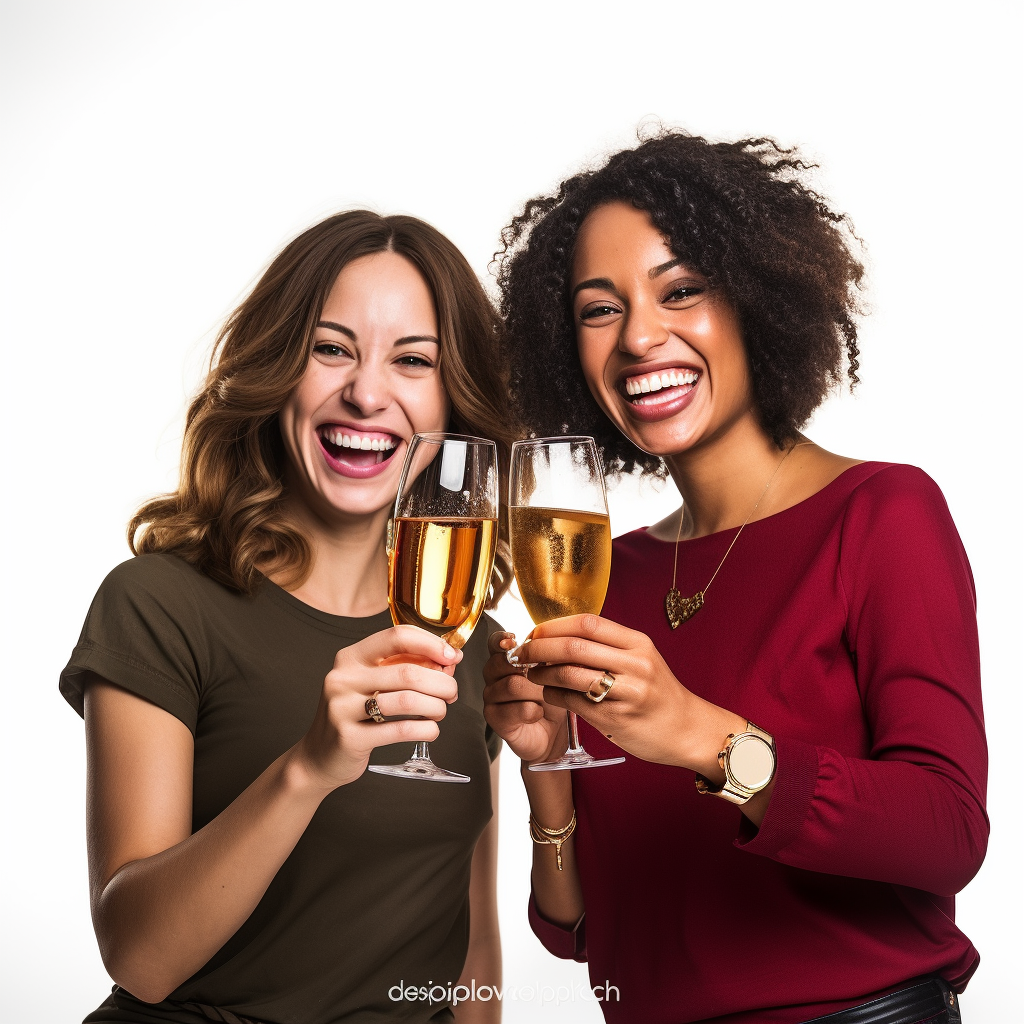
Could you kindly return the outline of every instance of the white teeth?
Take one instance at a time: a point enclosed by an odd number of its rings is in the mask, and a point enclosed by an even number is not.
[[[385,452],[395,447],[395,441],[391,438],[372,438],[356,435],[349,435],[340,430],[326,429],[323,434],[326,440],[337,446],[360,450]]]
[[[694,384],[698,379],[699,373],[695,371],[679,371],[672,370],[661,373],[654,373],[648,376],[628,379],[626,383],[626,394],[632,396],[656,392],[664,388]]]

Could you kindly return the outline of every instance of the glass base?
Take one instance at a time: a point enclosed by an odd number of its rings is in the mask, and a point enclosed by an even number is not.
[[[528,767],[530,771],[548,771],[571,770],[619,764],[625,762],[625,756],[620,756],[609,758],[594,758],[585,751],[581,750],[577,752],[568,752],[554,761],[531,764]]]
[[[427,757],[413,757],[404,763],[397,765],[368,765],[369,771],[379,774],[424,781],[455,783],[467,783],[471,781],[470,777],[462,774],[452,772],[439,768]]]

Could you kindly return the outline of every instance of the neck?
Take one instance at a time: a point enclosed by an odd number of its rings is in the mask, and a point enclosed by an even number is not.
[[[759,499],[784,455],[751,415],[732,425],[728,431],[697,446],[666,459],[669,471],[683,499],[682,538],[694,538],[741,526],[757,502],[758,508],[754,518],[760,518],[771,504],[771,493]]]
[[[312,570],[299,586],[287,586],[289,592],[305,603],[328,613],[352,617],[363,617],[379,613],[388,607],[388,570],[385,543],[386,525],[391,511],[390,505],[372,514],[326,522],[302,502],[293,501],[288,509],[291,520],[308,539],[313,550]],[[271,572],[271,580],[282,582]]]

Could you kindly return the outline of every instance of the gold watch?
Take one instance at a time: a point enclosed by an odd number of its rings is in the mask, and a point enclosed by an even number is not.
[[[775,743],[772,736],[748,720],[746,730],[738,734],[728,734],[724,749],[718,753],[718,761],[726,775],[726,782],[720,787],[713,786],[702,774],[696,774],[696,787],[699,793],[715,795],[740,806],[768,785],[774,776],[776,765]]]

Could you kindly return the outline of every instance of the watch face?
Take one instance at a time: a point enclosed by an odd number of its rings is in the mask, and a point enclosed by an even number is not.
[[[728,762],[729,772],[735,781],[746,789],[756,791],[765,787],[771,779],[775,766],[775,756],[769,744],[756,735],[746,734],[735,739],[729,751]]]

